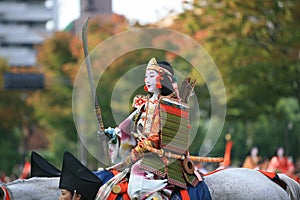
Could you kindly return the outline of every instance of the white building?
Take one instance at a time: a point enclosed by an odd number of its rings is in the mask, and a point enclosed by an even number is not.
[[[57,0],[2,0],[0,3],[0,57],[5,58],[11,67],[34,67],[37,63],[35,45],[42,44],[47,37],[51,36],[58,26],[58,5]]]

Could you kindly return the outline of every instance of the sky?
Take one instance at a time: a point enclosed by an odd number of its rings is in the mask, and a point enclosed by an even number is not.
[[[123,15],[130,20],[136,20],[143,24],[155,22],[164,17],[171,11],[182,12],[182,0],[112,0],[112,8],[113,12],[119,14]],[[79,17],[80,8],[79,4],[79,0],[59,0],[60,3],[59,8],[60,16],[59,29],[61,30],[69,24],[73,20]]]

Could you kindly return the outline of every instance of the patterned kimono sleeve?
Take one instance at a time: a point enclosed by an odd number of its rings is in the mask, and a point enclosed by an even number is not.
[[[109,142],[109,146],[111,158],[113,163],[119,162],[124,160],[124,159],[137,144],[137,142],[133,135],[132,129],[133,125],[133,120],[136,115],[140,112],[141,107],[145,104],[146,100],[145,99],[146,97],[142,95],[138,95],[134,98],[132,106],[134,110],[126,119],[119,124],[119,126],[114,129],[114,133],[117,137],[117,140],[113,142]]]

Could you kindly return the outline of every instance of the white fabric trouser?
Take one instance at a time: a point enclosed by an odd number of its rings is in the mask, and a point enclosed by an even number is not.
[[[144,199],[156,191],[162,190],[167,184],[167,179],[158,180],[150,179],[145,176],[145,171],[139,168],[140,164],[141,164],[141,160],[140,160],[134,164],[131,169],[130,177],[128,185],[128,191],[127,189],[128,194],[131,199],[135,198],[140,199]]]

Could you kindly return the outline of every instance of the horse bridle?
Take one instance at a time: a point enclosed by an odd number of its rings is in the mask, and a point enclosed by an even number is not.
[[[11,200],[9,191],[8,190],[5,186],[6,185],[2,185],[0,186],[4,193],[4,199],[2,200]]]

